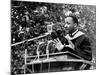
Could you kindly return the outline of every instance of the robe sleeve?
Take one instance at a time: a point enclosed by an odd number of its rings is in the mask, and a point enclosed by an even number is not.
[[[84,36],[80,36],[76,41],[75,46],[75,52],[84,59],[87,60],[91,61],[92,59],[92,52],[90,40],[89,38],[83,35]]]

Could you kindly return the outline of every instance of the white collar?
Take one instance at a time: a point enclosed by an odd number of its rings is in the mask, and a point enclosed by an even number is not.
[[[72,33],[72,36],[78,32],[78,28],[76,31]]]
[[[72,40],[82,35],[84,35],[84,33],[80,31],[76,30],[73,34],[75,36],[71,37],[70,37],[68,33],[65,37],[66,38],[70,40]],[[76,33],[77,33],[77,34],[76,35]]]

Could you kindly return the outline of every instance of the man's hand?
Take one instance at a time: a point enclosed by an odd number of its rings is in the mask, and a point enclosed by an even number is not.
[[[59,38],[55,39],[54,40],[56,44],[55,47],[59,50],[57,51],[61,51],[62,50],[64,46],[59,39]]]

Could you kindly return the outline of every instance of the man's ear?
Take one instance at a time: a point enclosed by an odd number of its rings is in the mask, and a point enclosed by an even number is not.
[[[76,22],[74,27],[77,27],[77,23]]]

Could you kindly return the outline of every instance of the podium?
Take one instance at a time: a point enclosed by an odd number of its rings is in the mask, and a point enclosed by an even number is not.
[[[81,70],[83,70],[87,68],[93,64],[91,63],[93,62],[89,61],[83,59],[79,56],[75,54],[68,51],[64,52],[61,52],[49,54],[49,57],[47,54],[41,55],[40,55],[38,60],[38,57],[39,56],[27,57],[27,59],[36,57],[37,59],[36,59],[32,61],[33,60],[27,61],[26,62],[26,69],[25,67],[26,74],[31,73],[35,73],[50,72],[65,71]]]

